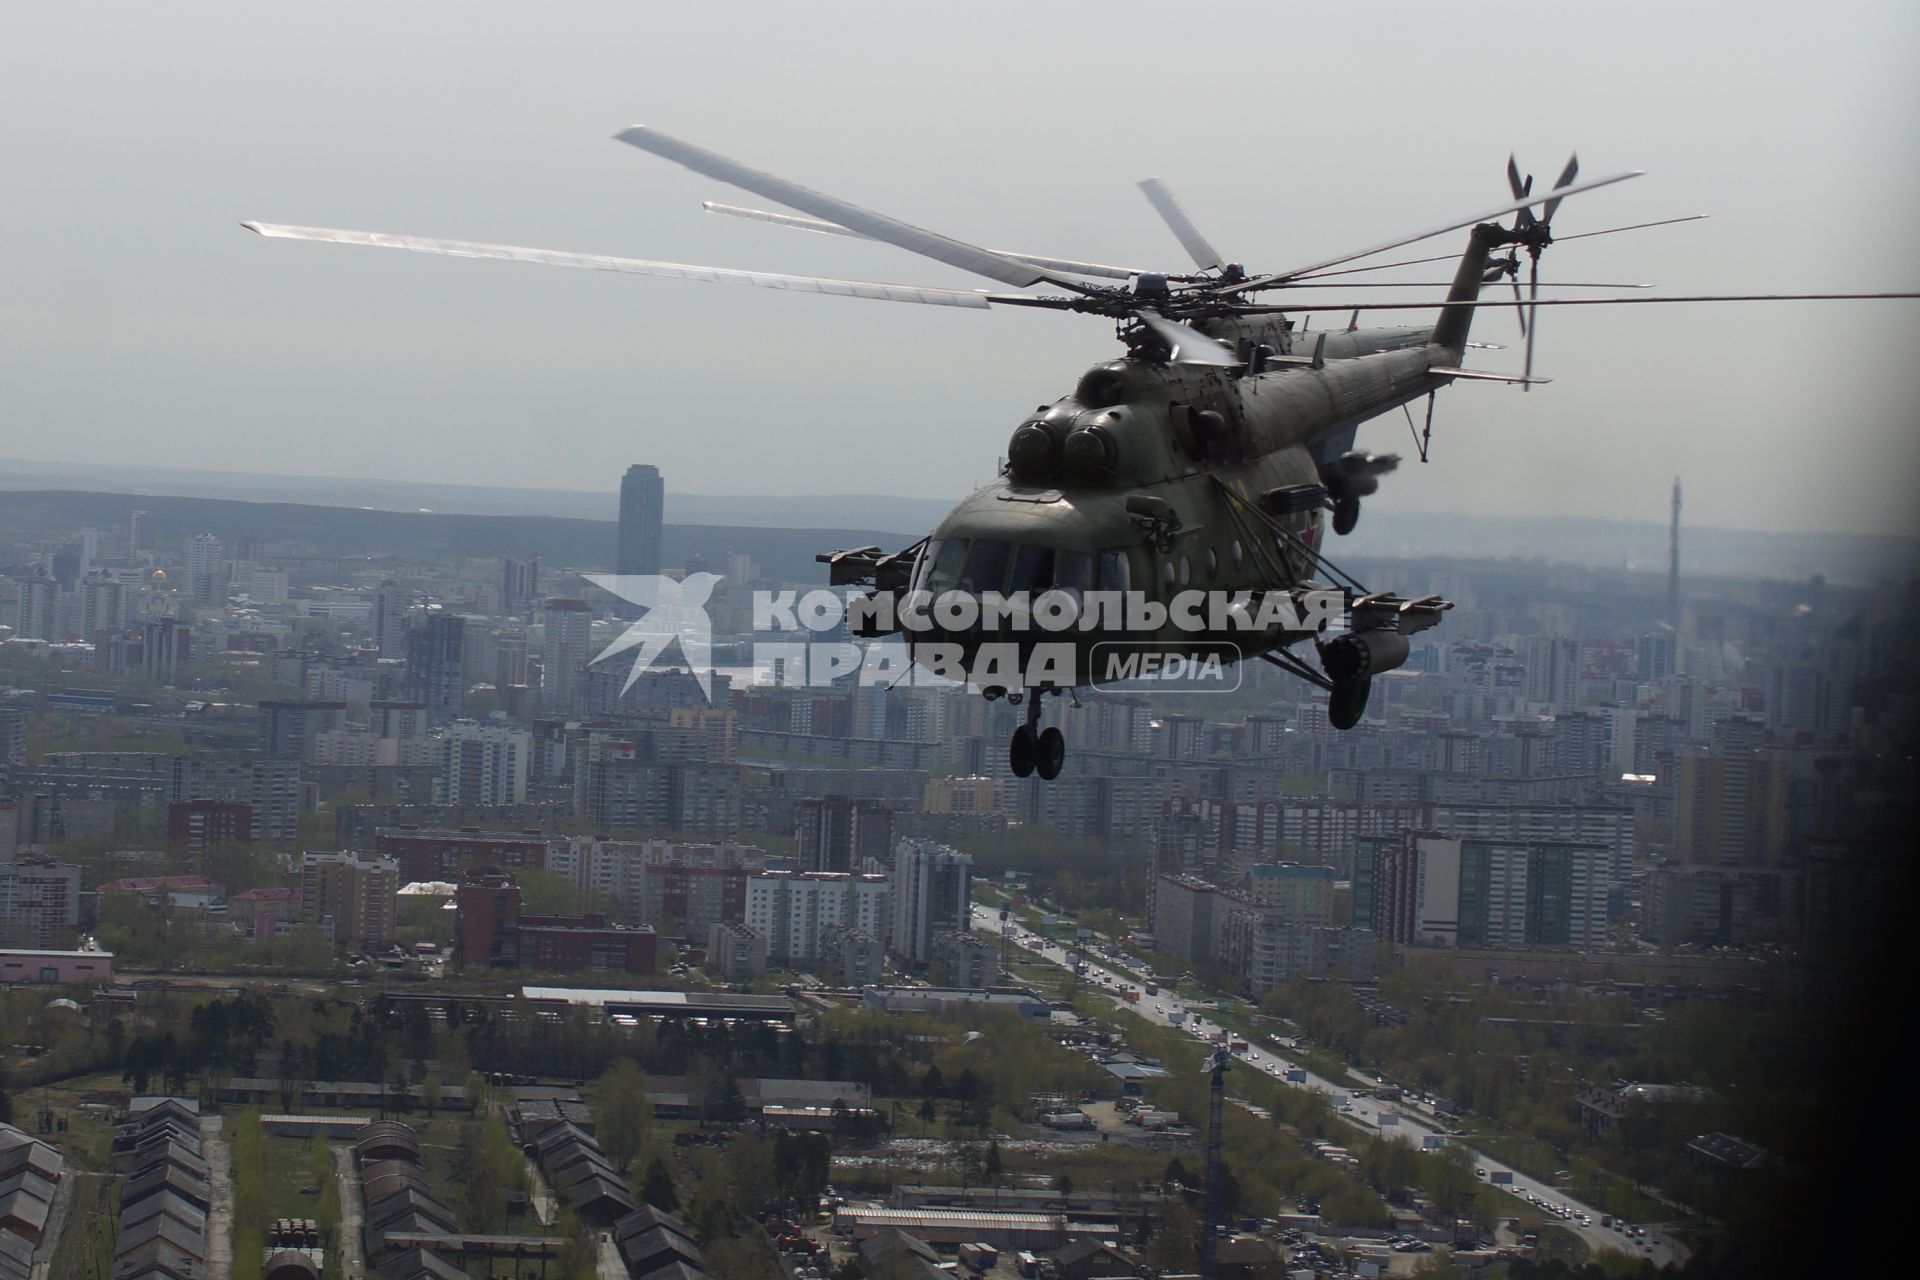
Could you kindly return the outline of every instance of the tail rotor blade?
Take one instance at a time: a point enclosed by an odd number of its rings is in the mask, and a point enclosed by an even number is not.
[[[1538,266],[1537,255],[1530,266],[1528,305],[1525,309],[1528,319],[1525,329],[1526,337],[1524,363],[1524,376],[1530,380],[1532,376],[1534,345],[1537,332]],[[1523,386],[1523,392],[1529,391],[1531,386]]]
[[[1563,188],[1571,185],[1576,179],[1578,172],[1578,163],[1577,154],[1573,154],[1554,185],[1555,189]],[[1542,222],[1551,223],[1560,202],[1558,198],[1548,200],[1543,211]]]

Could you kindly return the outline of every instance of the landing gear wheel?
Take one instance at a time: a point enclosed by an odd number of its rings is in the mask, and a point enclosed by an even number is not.
[[[1359,722],[1365,711],[1370,696],[1371,678],[1365,677],[1337,682],[1329,693],[1327,706],[1329,723],[1338,730],[1350,729]]]
[[[1030,726],[1022,725],[1015,730],[1010,741],[1009,761],[1012,772],[1017,777],[1024,778],[1030,776],[1035,770],[1037,750],[1036,735]]]
[[[1038,736],[1036,759],[1037,772],[1043,780],[1052,780],[1058,776],[1063,766],[1066,747],[1064,736],[1058,727],[1048,727]]]
[[[1334,504],[1332,526],[1337,535],[1344,536],[1351,533],[1356,526],[1360,513],[1360,501],[1358,497],[1344,497],[1336,500]]]

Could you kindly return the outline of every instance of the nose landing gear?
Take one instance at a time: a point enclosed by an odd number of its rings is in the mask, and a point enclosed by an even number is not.
[[[1026,723],[1015,729],[1009,744],[1009,764],[1014,776],[1024,778],[1037,772],[1043,780],[1052,780],[1058,776],[1063,766],[1065,751],[1064,736],[1058,727],[1039,728],[1042,711],[1042,690],[1035,689],[1027,697]]]

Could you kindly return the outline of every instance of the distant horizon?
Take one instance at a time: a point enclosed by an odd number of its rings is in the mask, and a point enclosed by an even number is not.
[[[146,472],[185,477],[219,477],[238,483],[250,479],[269,479],[316,485],[349,485],[465,491],[498,495],[529,494],[602,499],[617,513],[619,482],[615,475],[606,489],[562,489],[539,485],[515,485],[195,467],[110,463],[0,456],[0,492],[43,490],[66,486],[41,483],[15,484],[5,470],[18,466],[64,468],[82,472]],[[1390,492],[1368,509],[1372,518],[1407,516],[1494,521],[1607,524],[1667,529],[1667,521],[1625,516],[1492,512],[1395,504]],[[847,499],[868,499],[907,504],[954,506],[966,496],[849,491],[776,493],[764,491],[725,493],[676,489],[668,475],[666,500],[726,500],[836,501]],[[1682,511],[1683,532],[1718,532],[1792,538],[1834,538],[1920,545],[1920,534],[1852,531],[1837,529],[1782,529],[1689,522]],[[152,496],[189,497],[223,497],[229,500],[332,507],[365,505],[265,495],[253,499],[235,494],[181,493],[153,490]],[[429,514],[517,514],[437,508],[378,507],[383,510]],[[146,490],[109,488],[91,491],[142,494]],[[526,515],[553,515],[558,513],[527,511]]]

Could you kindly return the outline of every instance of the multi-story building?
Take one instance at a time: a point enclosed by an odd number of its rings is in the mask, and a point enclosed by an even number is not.
[[[1568,947],[1585,950],[1603,949],[1608,941],[1609,899],[1615,884],[1613,851],[1606,845],[1559,842],[1453,839],[1411,830],[1398,836],[1362,837],[1354,881],[1354,922],[1393,942],[1511,948]]]
[[[893,813],[882,800],[836,795],[798,800],[794,806],[794,833],[796,840],[796,863],[802,871],[845,872],[862,870],[870,859],[885,864],[892,850]]]
[[[26,731],[28,712],[25,707],[0,705],[0,770],[26,763]]]
[[[1578,640],[1562,636],[1538,635],[1527,637],[1523,647],[1527,702],[1555,713],[1572,713],[1578,704],[1581,654]]]
[[[457,881],[463,871],[485,867],[538,870],[570,868],[574,863],[563,858],[550,867],[549,852],[567,847],[567,837],[500,832],[433,830],[382,827],[374,835],[374,853],[379,857],[394,860],[399,866],[403,884],[430,881]]]
[[[460,872],[456,883],[454,936],[452,958],[456,970],[467,970],[512,964],[517,952],[511,937],[520,919],[521,892],[512,874],[488,868]]]
[[[909,964],[922,967],[931,963],[933,938],[943,932],[964,932],[970,929],[972,857],[943,845],[922,841],[901,840],[894,854],[891,907],[892,923],[888,945]]]
[[[1437,803],[1427,807],[1415,807],[1404,815],[1409,823],[1447,836],[1528,844],[1546,842],[1606,845],[1613,853],[1613,875],[1623,879],[1631,870],[1634,848],[1633,814],[1629,808],[1604,805]]]
[[[288,700],[262,700],[257,707],[257,749],[261,754],[273,756],[292,756],[309,761],[313,759],[316,739],[324,731],[342,729],[345,724],[347,704],[343,701]]]
[[[412,591],[388,579],[375,590],[371,603],[371,636],[381,658],[404,659],[407,655],[407,619],[415,598]]]
[[[1332,866],[1315,866],[1284,862],[1255,864],[1246,868],[1240,890],[1251,902],[1284,923],[1323,926],[1332,924],[1333,894],[1336,872]]]
[[[929,778],[924,789],[922,808],[924,812],[966,815],[988,815],[996,812],[996,780],[985,776]]]
[[[934,982],[948,987],[983,989],[997,984],[1000,970],[999,950],[987,939],[969,932],[942,932],[932,939],[932,966]]]
[[[540,598],[540,556],[531,554],[523,557],[503,556],[502,571],[501,612],[509,617],[525,618]]]
[[[405,639],[407,664],[406,691],[410,699],[424,703],[435,717],[453,717],[461,713],[466,688],[464,663],[465,617],[444,612],[436,606],[410,617]]]
[[[1353,919],[1356,925],[1370,928],[1382,938],[1391,942],[1453,945],[1459,933],[1461,841],[1430,832],[1408,831],[1392,836],[1364,836],[1359,839],[1353,883]]]
[[[62,638],[58,633],[59,582],[52,577],[36,576],[17,580],[17,610],[14,620],[14,633],[17,638],[53,641]]]
[[[835,928],[852,927],[874,937],[884,937],[890,923],[889,882],[885,876],[827,873],[760,872],[747,877],[743,920],[766,938],[770,956],[791,967],[808,967],[823,958],[827,934]]]
[[[1462,840],[1460,862],[1458,945],[1508,948],[1569,947],[1579,950],[1603,950],[1608,942],[1609,897],[1614,884],[1611,851],[1604,846],[1557,843],[1512,844],[1498,841]]]
[[[298,923],[300,904],[298,892],[290,888],[277,886],[247,890],[231,894],[227,911],[229,923],[240,930],[250,942],[272,941]]]
[[[167,821],[167,837],[169,845],[199,854],[212,846],[251,842],[253,838],[253,816],[250,806],[243,802],[204,800],[179,801],[168,806]]]
[[[739,830],[743,792],[739,768],[734,764],[686,761],[670,763],[650,758],[649,741],[635,734],[632,738],[587,740],[581,743],[574,771],[574,814],[604,831],[666,830],[727,836]]]
[[[707,930],[705,969],[712,975],[727,981],[736,981],[762,975],[768,970],[769,954],[767,938],[751,927],[736,923],[716,922]]]
[[[1680,860],[1696,866],[1759,867],[1778,865],[1785,857],[1788,838],[1788,772],[1785,754],[1766,750],[1726,752],[1682,748],[1672,756],[1675,817],[1674,851]]]
[[[82,870],[77,865],[38,860],[21,860],[0,865],[0,947],[54,950],[73,946],[79,919],[79,889]]]
[[[1197,963],[1210,963],[1214,957],[1215,925],[1214,918],[1221,891],[1211,882],[1189,874],[1163,875],[1158,877],[1153,900],[1151,930],[1161,950],[1187,957]]]
[[[656,466],[635,464],[628,468],[621,481],[618,544],[616,558],[616,573],[623,575],[658,575],[661,571],[664,504],[664,480]]]
[[[217,536],[207,532],[190,538],[186,547],[187,596],[197,603],[212,604],[224,602],[227,595],[225,552],[224,542]]]
[[[844,987],[859,987],[879,982],[885,967],[885,946],[882,941],[861,930],[842,925],[823,930],[821,960],[814,970],[827,980]]]
[[[90,577],[82,580],[80,597],[82,610],[81,636],[92,643],[97,633],[103,631],[118,631],[132,622],[133,595],[126,582],[110,577]]]
[[[466,720],[448,726],[444,734],[443,801],[454,804],[477,805],[518,804],[526,799],[532,741],[529,731],[502,724],[479,724]]]
[[[592,614],[587,603],[582,599],[557,598],[547,600],[540,611],[544,632],[542,648],[542,709],[550,716],[569,717],[577,715],[584,709],[584,682],[589,655]]]
[[[301,896],[302,918],[329,931],[336,945],[370,952],[387,951],[393,947],[400,881],[398,864],[390,859],[362,858],[350,852],[310,853],[303,854]]]
[[[428,734],[431,719],[426,702],[373,699],[369,704],[369,731],[376,739],[399,739],[424,737]]]
[[[486,869],[462,873],[457,889],[454,957],[457,968],[468,969],[502,966],[551,972],[588,971],[645,974],[653,972],[657,961],[657,937],[652,929],[614,926],[600,914],[540,915],[522,912],[521,892],[512,874]]]
[[[193,658],[193,645],[190,624],[183,618],[161,617],[144,625],[141,651],[144,675],[164,685],[177,685]]]

